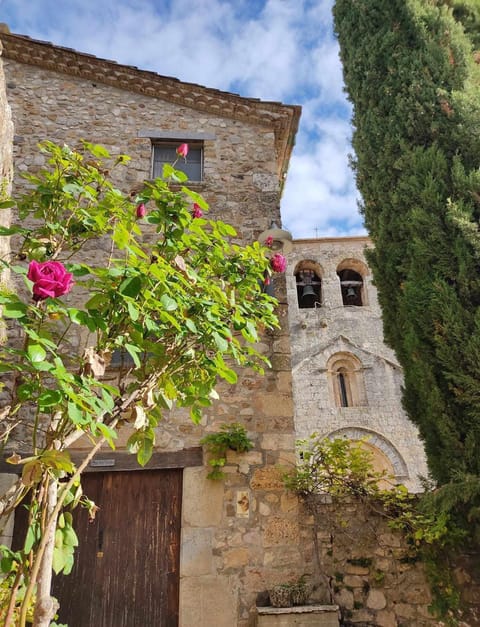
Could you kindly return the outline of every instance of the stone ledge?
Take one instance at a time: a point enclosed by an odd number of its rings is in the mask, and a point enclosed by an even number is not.
[[[270,606],[260,607],[256,607],[258,615],[269,615],[292,614],[314,613],[317,614],[338,612],[339,608],[337,605],[306,605],[304,606],[296,606],[283,608],[279,608]]]

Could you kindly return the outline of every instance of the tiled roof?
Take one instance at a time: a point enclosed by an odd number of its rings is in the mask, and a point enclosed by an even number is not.
[[[7,32],[3,28],[0,33],[4,57],[24,64],[38,66],[52,71],[102,83],[121,89],[138,93],[220,116],[272,128],[275,134],[278,173],[281,178],[287,169],[298,126],[301,110],[300,106],[242,97],[236,94],[222,91],[164,76],[132,66],[124,65],[46,42]]]

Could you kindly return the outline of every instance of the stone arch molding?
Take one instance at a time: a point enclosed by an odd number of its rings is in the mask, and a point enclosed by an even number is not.
[[[330,440],[339,437],[344,437],[356,441],[363,439],[367,439],[368,444],[379,449],[388,458],[392,465],[394,470],[395,478],[400,481],[410,478],[407,466],[402,456],[393,444],[383,436],[375,431],[359,427],[345,427],[330,432],[327,436]]]

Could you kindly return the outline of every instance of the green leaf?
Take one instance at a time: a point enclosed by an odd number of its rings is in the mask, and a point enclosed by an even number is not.
[[[236,230],[230,225],[220,221],[218,222],[217,223],[217,227],[219,231],[222,235],[228,236],[235,237],[237,234]]]
[[[59,404],[63,398],[62,393],[58,390],[45,390],[38,398],[38,402],[40,409],[44,410],[42,409],[49,407],[54,406]]]
[[[68,576],[71,572],[74,564],[74,556],[73,551],[69,551],[67,555],[65,556],[64,561],[65,564],[63,570],[63,574]],[[67,627],[69,626],[65,626],[63,627]],[[61,627],[63,626],[58,626]]]
[[[112,236],[113,240],[120,250],[124,249],[128,243],[130,239],[130,232],[126,229],[125,225],[121,223],[117,223]]]
[[[180,190],[189,197],[192,201],[197,203],[203,210],[208,210],[209,206],[205,199],[198,193],[184,186]]]
[[[71,421],[76,425],[83,425],[89,422],[88,418],[86,417],[84,413],[76,404],[72,402],[68,402],[67,409],[68,415]]]
[[[91,153],[94,156],[98,158],[109,158],[110,154],[108,150],[103,146],[98,144],[92,144],[88,143],[88,149]]]
[[[115,448],[113,440],[117,438],[117,434],[115,430],[100,422],[96,422],[96,426],[112,449]]]
[[[137,346],[127,343],[124,346],[127,351],[133,359],[134,363],[137,368],[141,366],[141,361],[140,363],[139,355],[142,351]]]
[[[188,177],[183,171],[177,170],[171,165],[166,163],[163,167],[163,171],[162,173],[164,179],[173,179],[174,181],[182,183],[188,181]]]
[[[73,196],[77,196],[81,194],[84,190],[83,186],[80,185],[76,183],[69,183],[64,185],[62,189],[64,193],[69,194]]]
[[[126,278],[120,285],[118,290],[122,295],[127,296],[132,298],[136,298],[140,292],[142,285],[141,278],[138,276]]]
[[[229,368],[224,364],[222,365],[217,365],[217,374],[226,381],[231,384],[235,384],[238,378],[237,373],[233,370]]]
[[[74,547],[78,546],[79,543],[78,538],[73,528],[69,525],[64,529],[63,534],[63,544],[69,546]]]
[[[89,299],[85,305],[85,308],[89,310],[94,310],[101,309],[107,305],[111,303],[105,294],[100,293],[95,295]]]
[[[29,344],[27,348],[27,353],[30,360],[33,363],[41,362],[45,360],[47,354],[44,348],[39,344]]]
[[[24,552],[28,554],[36,543],[38,539],[38,527],[35,523],[34,525],[30,525],[27,531],[25,541],[24,548]]]
[[[53,551],[52,568],[56,575],[57,575],[61,572],[66,564],[66,560],[67,556],[70,552],[69,548],[55,546]]]
[[[13,297],[2,306],[2,314],[5,318],[18,319],[25,317],[27,313],[27,306],[21,301]]]
[[[192,319],[188,318],[185,320],[185,324],[187,327],[191,332],[196,334],[198,331],[194,321]]]
[[[226,339],[220,335],[216,332],[214,332],[213,335],[214,340],[218,348],[221,352],[225,352],[228,348],[229,345]]]
[[[137,461],[141,466],[145,466],[151,458],[153,453],[153,443],[154,445],[153,436],[149,433],[139,432],[138,446],[137,453]]]
[[[138,320],[140,313],[139,311],[131,301],[127,301],[127,306],[130,317],[134,322]]]
[[[202,418],[202,414],[200,409],[199,408],[194,406],[190,410],[190,415],[191,419],[194,423],[195,424],[200,424]]]
[[[32,400],[36,390],[36,385],[32,382],[26,382],[28,383],[23,383],[18,386],[17,391],[17,397],[19,401],[23,402],[27,401]]]
[[[160,299],[160,301],[162,304],[163,308],[167,311],[173,311],[177,309],[178,305],[176,301],[166,294],[163,294]]]

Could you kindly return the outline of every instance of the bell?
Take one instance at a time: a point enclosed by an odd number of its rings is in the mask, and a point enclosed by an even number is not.
[[[346,293],[346,297],[349,298],[354,298],[357,296],[356,291],[354,287],[348,287]]]
[[[312,285],[307,285],[302,289],[301,303],[303,307],[313,307],[315,302],[317,302],[317,295],[313,289]]]

